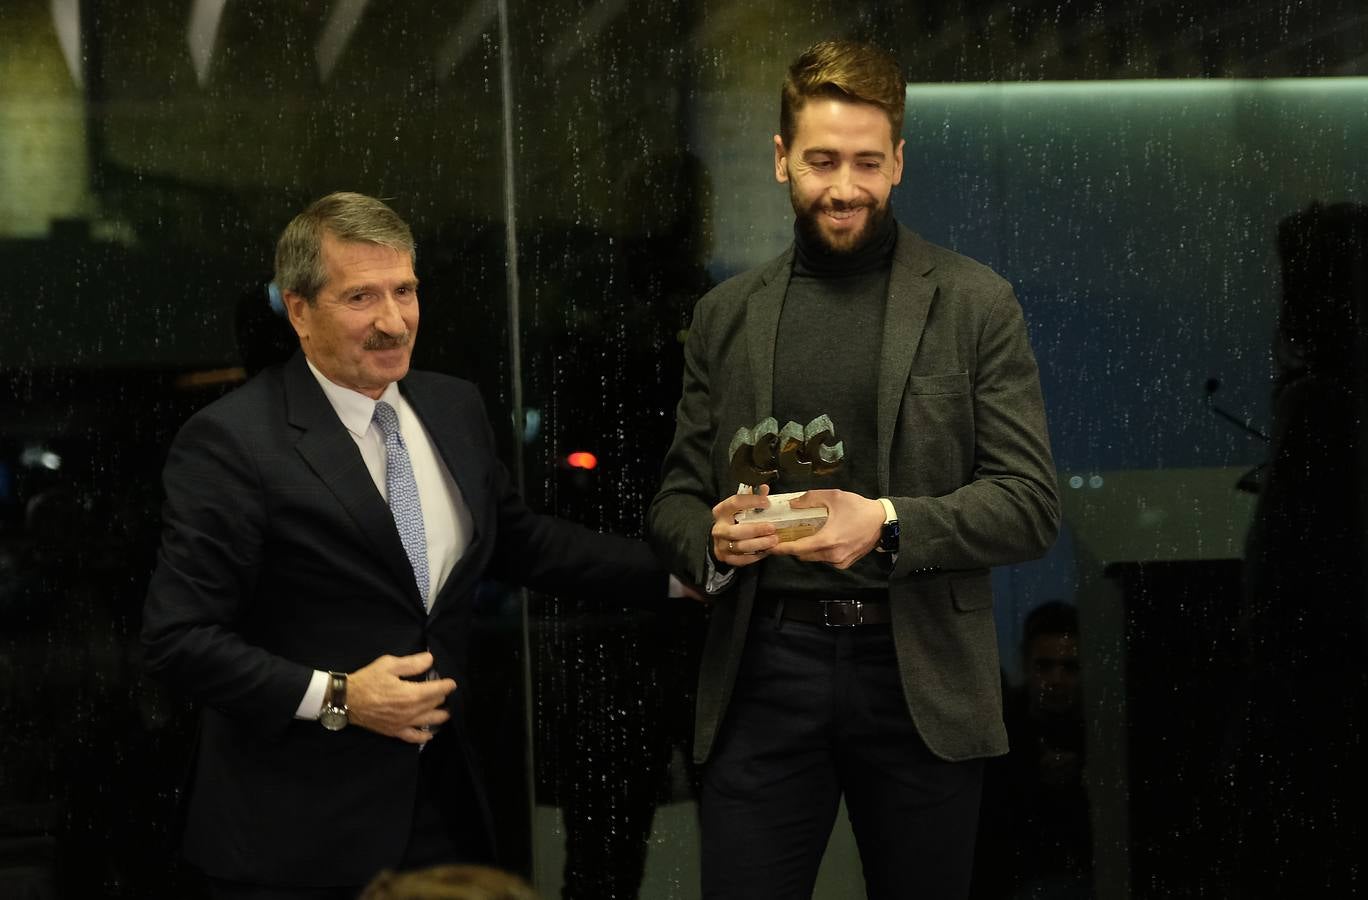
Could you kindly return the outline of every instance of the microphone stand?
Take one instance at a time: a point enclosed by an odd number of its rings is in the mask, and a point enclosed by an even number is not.
[[[1241,419],[1215,403],[1214,396],[1221,386],[1220,379],[1213,377],[1205,382],[1205,402],[1209,411],[1233,425],[1246,434],[1259,439],[1265,443],[1271,443],[1271,437],[1257,428],[1247,419]],[[1235,486],[1237,490],[1258,495],[1261,489],[1263,472],[1268,462],[1258,464],[1240,477]]]

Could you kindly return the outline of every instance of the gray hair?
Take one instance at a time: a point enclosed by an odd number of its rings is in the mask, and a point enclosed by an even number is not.
[[[373,243],[416,257],[416,246],[409,226],[387,205],[379,199],[353,192],[334,192],[315,201],[288,224],[278,240],[275,257],[275,283],[281,291],[294,292],[313,304],[326,283],[327,274],[320,251],[325,232],[342,241]]]

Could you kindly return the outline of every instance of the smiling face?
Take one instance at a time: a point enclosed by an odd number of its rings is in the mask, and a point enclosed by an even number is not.
[[[889,214],[889,199],[892,187],[901,181],[903,162],[903,140],[895,141],[889,117],[876,105],[827,97],[812,98],[796,113],[793,137],[788,147],[779,134],[774,136],[776,180],[789,184],[791,200],[800,228],[835,253],[852,253],[869,241]]]
[[[1079,652],[1077,638],[1071,633],[1042,633],[1034,637],[1028,645],[1025,661],[1028,697],[1031,711],[1037,715],[1066,715],[1076,713],[1081,702]]]
[[[389,384],[406,376],[420,316],[412,255],[383,245],[359,241],[341,241],[325,231],[320,249],[328,279],[313,301],[289,290],[283,293],[291,321],[306,356],[323,375],[335,383],[377,399]]]

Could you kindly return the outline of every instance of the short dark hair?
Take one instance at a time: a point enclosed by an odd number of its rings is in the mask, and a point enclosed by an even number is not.
[[[280,290],[294,292],[313,304],[326,282],[327,276],[322,257],[321,246],[324,233],[330,234],[338,240],[371,243],[391,248],[414,257],[417,251],[410,227],[384,201],[358,193],[334,192],[315,201],[288,224],[278,240],[275,258],[275,283]]]
[[[1295,347],[1296,370],[1304,367],[1332,374],[1352,371],[1356,358],[1356,321],[1362,321],[1368,310],[1368,205],[1348,202],[1325,204],[1314,202],[1307,209],[1279,221],[1277,243],[1283,271],[1283,288],[1279,324],[1280,336]]]
[[[789,66],[781,94],[780,136],[786,146],[791,145],[797,116],[808,100],[825,97],[872,104],[887,114],[895,146],[900,136],[903,122],[906,83],[896,60],[885,51],[875,46],[847,40],[829,40],[812,45]]]
[[[1044,603],[1032,610],[1026,618],[1023,631],[1023,647],[1029,650],[1030,645],[1035,638],[1044,635],[1068,634],[1077,637],[1079,629],[1078,609],[1072,604],[1057,600]]]

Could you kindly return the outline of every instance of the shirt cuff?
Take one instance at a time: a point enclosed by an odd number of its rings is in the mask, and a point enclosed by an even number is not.
[[[736,574],[737,569],[731,568],[724,572],[719,572],[715,563],[710,554],[706,557],[706,578],[704,586],[705,593],[709,595],[719,594],[727,588]]]
[[[327,672],[315,670],[312,676],[307,690],[296,711],[294,718],[304,720],[318,720],[321,711],[329,676]]]

